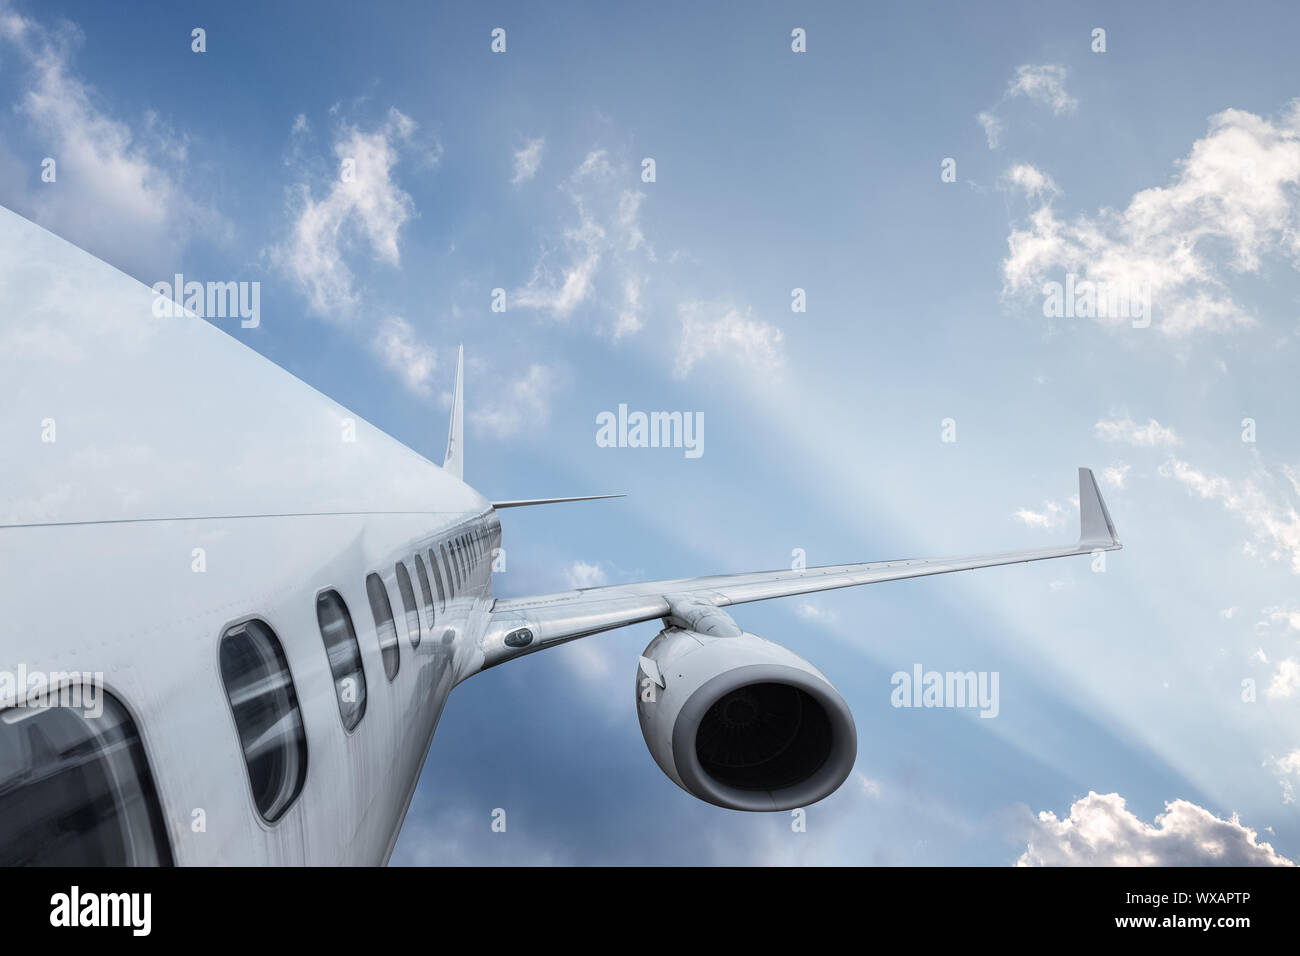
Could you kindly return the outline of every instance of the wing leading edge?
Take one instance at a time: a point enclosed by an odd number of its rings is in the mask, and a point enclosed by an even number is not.
[[[681,607],[718,607],[888,581],[995,566],[1118,550],[1122,548],[1091,470],[1079,468],[1080,538],[1076,543],[1054,547],[963,556],[899,560],[676,579],[582,589],[555,594],[496,601],[483,645],[486,667],[551,646],[610,629],[660,618]],[[504,637],[523,628],[531,632],[527,643],[505,644]]]

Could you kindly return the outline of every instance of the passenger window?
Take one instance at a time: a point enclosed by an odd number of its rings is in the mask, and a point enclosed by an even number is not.
[[[433,596],[428,575],[421,555],[417,553],[413,556],[428,625],[432,635],[434,625],[435,609]]]
[[[83,707],[45,707],[15,706],[0,711],[0,866],[169,866],[173,863],[157,795],[135,724],[114,697],[93,685],[75,685]],[[98,694],[90,706],[88,693]]]
[[[254,619],[232,626],[222,637],[219,650],[220,669],[243,752],[254,801],[260,814],[268,823],[279,819],[301,792],[307,770],[307,746],[293,681],[279,641],[270,627],[262,621]]]
[[[453,590],[453,596],[461,589],[462,583],[461,575],[458,563],[455,558],[455,547],[454,540],[449,540],[443,550],[444,559],[446,562],[449,554],[451,559],[447,564],[450,574],[454,575],[455,583]]]
[[[390,682],[395,678],[400,666],[400,653],[391,605],[385,585],[377,573],[370,573],[366,580],[367,593],[372,612],[386,676]]]
[[[421,638],[421,625],[412,583],[404,562],[397,562],[395,569],[399,590],[405,613],[405,623],[408,637],[413,647],[418,646]]]
[[[446,603],[446,593],[444,586],[443,578],[437,558],[432,548],[428,549],[429,566],[432,572],[437,593],[438,598],[441,605],[441,610],[445,611]]]
[[[350,612],[340,594],[335,590],[327,590],[317,597],[318,623],[334,683],[339,710],[345,728],[349,733],[356,727],[365,713],[366,705],[366,684],[359,646]]]

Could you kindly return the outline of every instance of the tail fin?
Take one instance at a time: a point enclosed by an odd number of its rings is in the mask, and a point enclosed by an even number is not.
[[[1079,501],[1081,520],[1080,545],[1093,547],[1105,550],[1119,549],[1120,545],[1108,510],[1102,498],[1092,471],[1086,468],[1079,468]]]
[[[451,416],[446,451],[443,468],[459,479],[463,479],[463,345],[458,348],[457,371],[451,409]]]

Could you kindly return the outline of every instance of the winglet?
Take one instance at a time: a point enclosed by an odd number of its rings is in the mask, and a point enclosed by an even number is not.
[[[463,478],[463,344],[458,349],[457,369],[451,409],[451,416],[446,451],[443,468],[459,479]]]
[[[1080,467],[1079,472],[1079,502],[1081,521],[1080,548],[1111,550],[1121,548],[1108,510],[1102,498],[1092,470]]]

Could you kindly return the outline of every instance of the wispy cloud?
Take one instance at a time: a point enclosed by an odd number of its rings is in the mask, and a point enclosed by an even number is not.
[[[700,361],[716,361],[760,374],[770,374],[784,366],[784,333],[772,324],[753,317],[751,310],[741,311],[733,305],[690,301],[679,305],[680,330],[676,354],[675,375],[680,378],[688,375]]]
[[[1103,469],[1102,480],[1111,487],[1122,490],[1126,487],[1127,477],[1131,469],[1131,465],[1121,462],[1117,462]]]
[[[795,605],[795,613],[806,620],[828,627],[836,625],[840,619],[836,613],[811,600],[802,600]]]
[[[410,323],[400,316],[392,316],[383,320],[373,341],[374,348],[385,364],[412,391],[421,396],[428,396],[430,392],[430,380],[436,368],[436,352],[421,341]]]
[[[1253,539],[1247,547],[1253,553],[1262,552],[1275,560],[1287,559],[1293,572],[1300,575],[1300,513],[1285,491],[1274,493],[1267,489],[1265,482],[1276,483],[1265,469],[1259,468],[1254,476],[1235,480],[1207,473],[1182,460],[1171,458],[1159,468],[1159,475],[1175,480],[1193,494],[1203,499],[1217,501],[1224,509],[1240,518],[1252,533]]]
[[[558,383],[558,375],[553,367],[533,362],[525,374],[508,385],[500,386],[488,394],[487,401],[480,407],[470,412],[470,421],[491,437],[508,438],[516,436],[526,427],[537,427],[545,424],[550,420],[552,398]]]
[[[988,149],[994,149],[999,146],[1002,133],[1005,127],[1002,121],[990,111],[981,111],[976,118],[985,132]]]
[[[1073,273],[1092,282],[1129,290],[1149,289],[1160,330],[1171,338],[1204,332],[1227,332],[1255,325],[1256,319],[1227,286],[1232,274],[1258,273],[1268,255],[1289,259],[1293,267],[1300,266],[1300,215],[1296,187],[1300,182],[1300,106],[1295,106],[1277,123],[1241,110],[1228,110],[1211,117],[1208,134],[1193,145],[1170,184],[1137,192],[1122,210],[1103,208],[1094,216],[1058,217],[1047,195],[1023,225],[1011,229],[1008,257],[1003,261],[1004,295],[1037,293],[1045,281]],[[1103,321],[1126,326],[1127,316],[1113,315]]]
[[[27,72],[14,112],[27,120],[54,163],[55,180],[28,193],[14,180],[0,187],[0,199],[18,209],[29,209],[33,218],[63,236],[120,264],[125,257],[134,267],[165,268],[195,233],[229,242],[233,229],[211,204],[196,199],[194,186],[184,183],[190,145],[187,136],[172,131],[156,112],[148,112],[135,128],[109,113],[102,97],[72,70],[72,56],[85,40],[79,28],[65,21],[53,30],[13,10],[6,0],[0,0],[0,62],[9,51]]]
[[[400,266],[400,230],[414,214],[414,202],[394,180],[394,169],[415,128],[415,123],[393,106],[382,124],[367,133],[351,123],[342,125],[333,144],[337,173],[320,199],[314,196],[310,183],[298,183],[291,191],[290,203],[293,220],[288,238],[271,251],[272,260],[299,286],[314,313],[330,319],[345,319],[354,316],[360,299],[346,251],[353,240],[365,247],[375,261],[393,267]]]
[[[1173,429],[1163,426],[1152,417],[1143,426],[1136,423],[1128,416],[1121,418],[1099,420],[1094,427],[1094,432],[1097,437],[1105,441],[1124,443],[1139,447],[1173,447],[1183,444]]]
[[[603,568],[599,565],[576,559],[566,570],[565,574],[567,582],[571,588],[588,588],[604,585],[607,581],[607,575]]]
[[[1031,165],[1022,163],[1012,166],[1003,176],[1004,183],[1028,197],[1041,200],[1049,199],[1060,191],[1050,176]]]
[[[540,168],[545,147],[545,137],[539,137],[533,139],[529,139],[523,147],[514,153],[514,173],[511,183],[517,185],[532,180]]]
[[[1044,501],[1042,509],[1037,511],[1027,508],[1021,508],[1013,513],[1013,517],[1032,528],[1047,530],[1058,528],[1065,524],[1070,514],[1065,507],[1054,501]]]
[[[511,293],[510,306],[539,311],[556,320],[567,321],[584,308],[594,327],[616,339],[636,333],[642,326],[643,290],[647,281],[645,269],[657,260],[652,246],[647,240],[640,220],[646,193],[625,186],[629,173],[625,164],[616,164],[606,149],[591,149],[560,187],[571,203],[576,217],[565,225],[556,236],[546,240],[527,282]]]
[[[1067,71],[1063,66],[1051,64],[1033,65],[1027,64],[1019,66],[1007,89],[1007,96],[1011,98],[1022,96],[1049,108],[1058,116],[1075,111],[1079,102],[1065,90]]]
[[[416,123],[395,107],[390,108],[383,122],[369,132],[350,122],[341,122],[333,139],[334,174],[318,198],[310,181],[300,182],[290,189],[290,224],[286,238],[268,252],[272,264],[292,280],[315,315],[352,326],[357,333],[365,334],[361,321],[373,323],[368,348],[406,389],[423,398],[431,396],[431,379],[436,367],[436,351],[424,342],[412,322],[397,314],[377,319],[357,278],[358,258],[393,270],[401,266],[401,235],[404,226],[416,215],[413,199],[396,181],[395,170],[403,154],[414,154],[426,164],[436,163],[441,147],[423,147],[415,142]],[[304,137],[311,134],[307,116],[298,114],[291,128],[295,161],[302,161]]]
[[[1300,777],[1300,749],[1296,749],[1276,760],[1274,764],[1274,770],[1281,777],[1282,799],[1283,804],[1296,804],[1295,783],[1295,778]]]
[[[1007,125],[996,113],[1007,101],[1019,97],[1023,97],[1048,108],[1057,116],[1074,112],[1079,103],[1065,90],[1066,71],[1063,66],[1051,64],[1027,64],[1019,66],[998,102],[988,110],[982,111],[976,115],[976,119],[984,131],[988,148],[992,150],[999,147]]]

